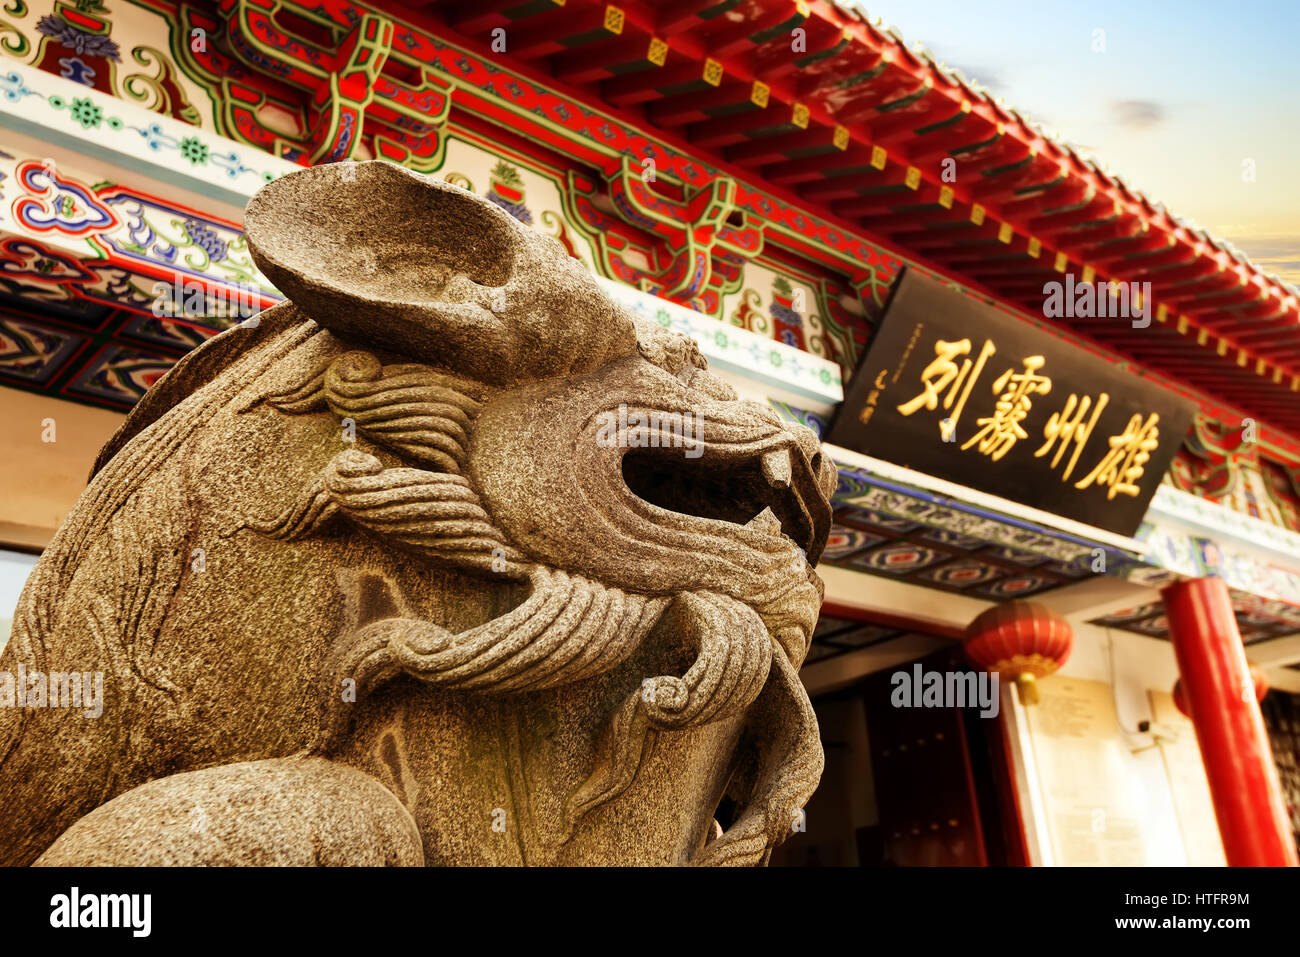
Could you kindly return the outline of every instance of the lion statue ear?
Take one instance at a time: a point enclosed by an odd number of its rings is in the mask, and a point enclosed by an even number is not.
[[[521,225],[503,210],[468,191],[382,161],[331,164],[298,170],[264,186],[248,203],[244,228],[257,267],[307,316],[334,333],[496,385],[586,371],[637,351],[633,316],[607,297],[581,263],[566,254],[558,242]]]

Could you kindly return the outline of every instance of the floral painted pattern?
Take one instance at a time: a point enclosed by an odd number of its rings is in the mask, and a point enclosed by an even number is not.
[[[120,63],[120,52],[117,43],[106,36],[91,33],[75,26],[60,17],[44,16],[38,22],[37,29],[40,33],[55,40],[62,46],[73,51],[79,56],[86,55],[103,57]]]

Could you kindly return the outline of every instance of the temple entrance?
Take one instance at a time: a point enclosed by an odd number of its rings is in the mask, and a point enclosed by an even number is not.
[[[1001,714],[983,716],[978,702],[922,706],[906,686],[918,674],[968,675],[971,670],[955,642],[943,641],[943,646],[905,661],[897,657],[843,686],[811,695],[821,729],[826,765],[821,784],[805,809],[804,830],[795,833],[773,853],[772,866],[1024,866],[1027,862]],[[900,635],[893,641],[905,641],[922,636]]]

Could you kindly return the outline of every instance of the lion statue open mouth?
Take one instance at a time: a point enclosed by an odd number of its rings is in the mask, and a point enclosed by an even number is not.
[[[245,226],[258,266],[290,299],[191,353],[143,399],[99,456],[92,482],[39,562],[22,596],[0,671],[104,673],[104,709],[96,721],[68,708],[0,708],[0,863],[757,864],[787,835],[823,769],[815,715],[797,676],[817,619],[822,586],[813,569],[827,538],[836,473],[812,432],[735,396],[688,339],[625,312],[555,243],[468,192],[382,162],[311,167],[267,186],[250,202]],[[712,815],[725,793],[738,808],[728,830],[715,837]]]

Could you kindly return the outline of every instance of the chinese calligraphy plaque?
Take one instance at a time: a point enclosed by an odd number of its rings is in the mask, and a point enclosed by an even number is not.
[[[830,442],[1016,502],[1123,535],[1133,535],[1190,424],[1193,404],[1131,369],[1114,364],[922,274],[906,269],[895,283],[876,336],[854,376],[828,437]]]

